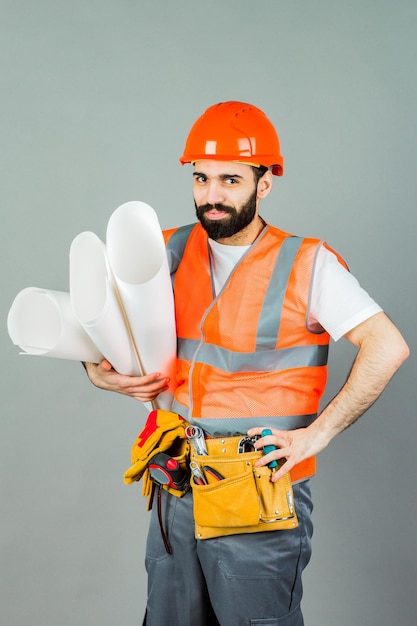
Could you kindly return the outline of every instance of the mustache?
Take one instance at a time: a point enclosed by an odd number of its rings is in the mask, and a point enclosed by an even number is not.
[[[205,213],[214,209],[219,211],[224,212],[231,214],[235,212],[233,208],[226,205],[220,204],[205,204],[197,207],[197,209],[200,215],[204,214]]]

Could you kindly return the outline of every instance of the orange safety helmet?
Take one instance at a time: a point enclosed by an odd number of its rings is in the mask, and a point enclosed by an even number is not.
[[[227,161],[237,161],[251,165],[271,167],[272,173],[278,176],[283,176],[283,158],[280,152],[279,138],[274,127],[262,110],[250,104],[234,101],[229,101],[216,104],[208,108],[197,120],[192,127],[186,141],[183,155],[179,159],[182,164],[208,159]]]

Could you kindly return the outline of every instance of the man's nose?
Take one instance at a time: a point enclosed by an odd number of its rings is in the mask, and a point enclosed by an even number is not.
[[[220,204],[224,203],[225,195],[223,190],[220,184],[216,181],[210,181],[207,187],[206,203],[211,205]]]

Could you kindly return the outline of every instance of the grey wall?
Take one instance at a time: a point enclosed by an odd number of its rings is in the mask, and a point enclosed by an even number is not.
[[[264,217],[288,231],[325,238],[344,255],[356,275],[403,331],[412,348],[415,344],[416,122],[417,84],[415,71],[417,6],[414,0],[288,1],[208,0],[75,0],[1,1],[0,52],[3,63],[1,82],[1,346],[2,354],[0,442],[1,523],[0,528],[0,623],[6,626],[138,625],[143,614],[146,582],[143,565],[145,533],[148,521],[138,486],[123,486],[122,474],[129,464],[131,444],[146,417],[140,403],[95,389],[87,380],[79,363],[19,355],[6,333],[6,315],[15,294],[27,285],[68,290],[68,247],[79,231],[92,230],[104,239],[106,222],[115,208],[129,199],[145,200],[157,210],[163,228],[193,220],[189,168],[181,168],[177,160],[192,121],[210,104],[225,99],[247,100],[263,108],[278,127],[287,167],[263,210]],[[416,460],[416,365],[413,355],[374,408],[319,456],[319,476],[314,480],[315,508],[314,556],[305,577],[305,610],[306,626],[411,625],[416,624],[417,534]],[[328,398],[345,379],[353,353],[344,340],[332,346]]]

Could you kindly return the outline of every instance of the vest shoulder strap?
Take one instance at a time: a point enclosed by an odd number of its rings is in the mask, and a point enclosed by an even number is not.
[[[195,227],[197,223],[193,223],[168,231],[164,232],[169,267],[171,275],[175,274],[182,259],[187,242],[192,231]]]

